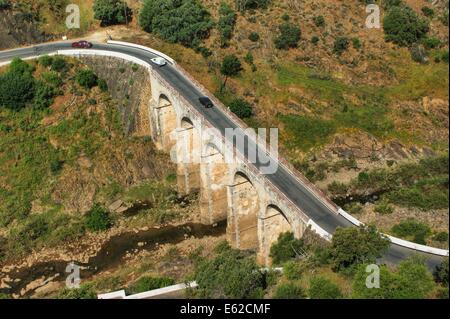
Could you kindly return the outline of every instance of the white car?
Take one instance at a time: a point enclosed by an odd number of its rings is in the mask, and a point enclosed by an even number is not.
[[[161,57],[154,57],[156,58],[152,58],[151,61],[155,64],[159,66],[163,66],[167,63],[165,59]]]

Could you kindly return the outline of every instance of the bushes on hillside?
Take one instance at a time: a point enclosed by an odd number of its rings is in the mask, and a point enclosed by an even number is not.
[[[277,49],[282,49],[286,50],[290,48],[294,48],[297,47],[298,42],[300,39],[301,35],[301,31],[298,27],[291,23],[283,23],[283,24],[279,26],[279,32],[280,34],[274,39],[274,43]]]
[[[440,265],[437,266],[433,274],[434,278],[436,282],[448,287],[449,283],[449,258],[444,258]]]
[[[403,6],[394,6],[389,10],[384,19],[383,24],[385,34],[385,38],[387,41],[391,41],[401,46],[409,46],[420,41],[426,35],[429,30],[428,22],[424,19],[419,17],[410,7],[402,5]]]
[[[185,46],[195,48],[200,46],[201,41],[209,36],[209,32],[213,25],[213,22],[209,13],[197,0],[182,0],[178,1],[164,0],[146,0],[140,12],[139,21],[140,25],[145,31],[156,34],[169,42],[176,43],[180,43]]]
[[[312,278],[310,282],[309,294],[310,298],[315,299],[338,299],[342,298],[342,292],[338,286],[328,279],[323,277],[318,276]]]
[[[260,9],[267,8],[267,7],[270,2],[270,0],[235,0],[235,2],[237,10],[242,11],[253,9]]]
[[[256,298],[261,296],[263,289],[263,276],[253,258],[245,256],[243,252],[231,249],[227,243],[218,249],[218,254],[214,259],[201,261],[198,266],[195,272],[195,279],[199,285],[198,292],[201,297],[214,298],[234,298],[238,299],[247,298]]]
[[[392,227],[392,232],[397,236],[407,239],[411,240],[416,243],[421,244],[426,244],[427,237],[431,234],[431,230],[429,226],[412,218],[407,219],[402,221]]]
[[[426,298],[435,287],[431,273],[428,270],[425,263],[422,259],[415,256],[400,263],[395,271],[391,271],[387,266],[380,265],[380,287],[371,289],[366,286],[366,281],[368,274],[366,271],[366,265],[361,265],[356,272],[353,283],[353,297],[357,298],[372,299],[421,299]]]
[[[132,11],[127,5],[125,1],[121,0],[95,0],[93,7],[94,14],[94,18],[101,21],[101,25],[104,26],[117,24],[121,24],[131,20],[132,16]]]

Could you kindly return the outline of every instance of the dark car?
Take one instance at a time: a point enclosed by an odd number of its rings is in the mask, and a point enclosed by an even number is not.
[[[200,96],[199,101],[205,108],[212,108],[214,105],[212,101],[207,97],[201,97]]]
[[[82,48],[86,49],[88,48],[92,48],[93,44],[87,41],[83,40],[81,41],[80,41],[72,43],[72,48]]]

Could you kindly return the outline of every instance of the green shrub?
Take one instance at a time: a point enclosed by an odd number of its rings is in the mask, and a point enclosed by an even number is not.
[[[339,182],[334,181],[327,186],[329,192],[335,195],[346,195],[348,191],[348,187],[346,184]]]
[[[209,36],[210,29],[213,27],[213,22],[209,13],[200,2],[193,0],[182,0],[178,1],[164,0],[145,0],[140,12],[139,21],[140,26],[147,32],[156,34],[171,43],[180,43],[185,46],[190,47],[198,47],[201,41]]]
[[[384,200],[381,201],[375,205],[374,211],[378,213],[383,215],[392,214],[394,211],[393,207],[390,205],[388,201]]]
[[[41,57],[38,60],[39,64],[40,64],[44,67],[48,67],[52,65],[53,59],[53,57],[46,55]]]
[[[229,109],[240,118],[242,119],[244,118],[248,118],[252,116],[252,108],[250,104],[243,99],[238,98],[240,99],[234,99],[229,105]]]
[[[286,50],[290,48],[294,48],[297,47],[298,41],[299,41],[301,36],[301,32],[299,28],[295,25],[290,23],[285,23],[279,26],[279,33],[280,33],[274,40],[275,47],[278,49],[282,49]]]
[[[448,232],[442,231],[444,232],[439,232],[433,236],[433,240],[440,242],[448,242],[449,238],[449,236]]]
[[[433,17],[435,13],[433,9],[429,7],[425,6],[421,8],[422,13],[426,16],[429,17]]]
[[[437,48],[441,45],[441,41],[437,38],[433,37],[425,37],[422,42],[425,48],[428,49],[433,49]]]
[[[315,44],[319,44],[318,43],[320,40],[318,36],[313,36],[311,39],[311,43]]]
[[[407,219],[402,221],[392,227],[393,234],[402,238],[409,239],[416,243],[421,244],[426,244],[426,238],[431,234],[431,230],[429,226],[412,218]]]
[[[63,289],[58,295],[57,298],[60,299],[97,299],[97,295],[94,289],[91,284],[87,284],[85,285],[81,285],[80,288],[71,289],[67,288]]]
[[[244,61],[249,64],[251,64],[249,65],[253,64],[254,60],[253,56],[251,52],[247,52],[247,53],[244,58]]]
[[[314,24],[318,27],[322,27],[325,26],[325,20],[323,16],[321,15],[319,16],[315,16],[313,19]]]
[[[353,48],[358,49],[360,49],[362,45],[360,39],[356,37],[354,37],[353,39],[352,37],[352,42]]]
[[[260,37],[258,33],[256,32],[251,32],[248,37],[250,41],[255,42],[259,41]]]
[[[270,0],[235,0],[235,3],[237,10],[242,11],[249,10],[262,9],[267,7],[270,2]]]
[[[121,24],[131,20],[132,16],[132,11],[127,5],[125,1],[119,0],[95,0],[93,6],[94,18],[101,21],[101,25],[105,26],[117,24]]]
[[[291,282],[287,282],[287,283],[280,284],[276,289],[276,290],[273,296],[274,299],[302,299],[306,298],[306,295],[303,289],[300,285]]]
[[[10,64],[7,72],[10,73],[18,75],[26,75],[31,76],[32,74],[35,70],[34,66],[26,62],[19,58],[14,58],[11,62]]]
[[[333,52],[336,54],[340,55],[349,48],[349,39],[346,37],[339,37],[335,39],[334,43]]]
[[[129,295],[130,294],[135,294],[152,290],[162,288],[176,284],[175,283],[175,282],[172,278],[166,277],[153,277],[145,276],[140,278],[136,281],[130,285],[130,286],[127,290]]]
[[[57,73],[53,71],[48,71],[50,72],[43,72],[41,76],[44,81],[55,88],[59,88],[63,83],[63,81],[61,77]]]
[[[58,91],[53,87],[44,83],[39,81],[36,85],[33,103],[33,107],[36,109],[43,109],[49,107],[52,103],[53,105],[53,98],[57,95]]]
[[[81,70],[77,72],[75,79],[78,84],[83,87],[87,89],[90,89],[98,84],[98,78],[92,70],[87,69],[85,70]]]
[[[85,219],[85,224],[87,229],[93,231],[103,231],[109,229],[112,225],[112,220],[109,214],[104,208],[97,204],[95,204],[93,208],[86,214]]]
[[[362,263],[373,262],[383,254],[388,248],[390,244],[390,241],[379,233],[374,226],[370,226],[366,227],[337,228],[332,240],[330,251],[334,270],[343,270]]]
[[[278,240],[274,243],[272,245],[270,249],[270,256],[274,265],[280,265],[294,258],[299,254],[302,253],[303,247],[304,246],[303,241],[295,238],[293,232],[287,232],[279,235]]]
[[[413,257],[400,263],[395,271],[390,271],[388,267],[383,265],[380,266],[380,287],[371,289],[366,287],[366,281],[368,274],[366,271],[366,265],[361,265],[358,269],[354,277],[352,293],[354,298],[373,299],[425,299],[435,287],[431,273],[428,270],[424,261],[421,258]]]
[[[283,273],[288,280],[298,280],[300,279],[303,272],[303,271],[302,267],[300,263],[294,260],[290,260],[283,264]]]
[[[66,60],[62,57],[57,56],[52,59],[51,68],[51,70],[58,72],[63,72],[68,70],[69,69],[69,65]]]
[[[384,19],[383,24],[385,34],[385,38],[387,41],[391,41],[401,46],[409,46],[425,37],[429,30],[428,22],[422,19],[408,6],[394,6],[389,10]]]
[[[344,206],[346,207],[344,207],[347,211],[348,213],[352,215],[356,215],[361,213],[363,209],[363,206],[359,203],[355,202],[357,203],[351,203]]]
[[[339,299],[343,297],[342,293],[339,287],[328,279],[320,276],[316,276],[311,279],[310,283],[309,294],[310,298],[315,299]]]
[[[108,86],[107,82],[103,79],[98,79],[98,85],[99,89],[103,92],[107,92],[108,90]]]
[[[195,279],[199,285],[198,292],[201,297],[212,298],[238,298],[236,299],[261,297],[263,286],[263,276],[253,258],[246,257],[243,252],[231,249],[227,243],[221,245],[220,249],[216,249],[217,256],[211,260],[206,260],[200,261],[195,272]]]

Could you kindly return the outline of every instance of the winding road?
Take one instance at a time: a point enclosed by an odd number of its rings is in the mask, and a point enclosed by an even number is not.
[[[336,214],[284,168],[280,165],[276,173],[266,175],[269,180],[293,203],[296,205],[317,224],[326,231],[332,234],[339,227],[349,227],[353,225],[341,215]],[[167,64],[166,66],[154,69],[203,115],[212,124],[225,136],[225,128],[236,128],[237,125],[223,112],[218,108],[205,109],[199,102],[198,98],[204,95],[197,88],[194,84],[177,70],[174,66]],[[4,51],[0,51],[0,63],[10,60],[15,57],[24,58],[28,58],[47,54],[61,50],[72,50],[71,42],[54,42],[56,43],[43,44],[30,47]],[[156,56],[147,50],[122,45],[94,43],[92,50],[96,50],[111,51],[129,55],[142,60],[148,63]],[[411,255],[418,252],[411,249],[405,248],[395,244],[391,244],[390,248],[380,261],[385,263],[396,264]],[[428,266],[432,269],[441,262],[442,257],[435,255],[424,253],[419,253],[426,258]],[[255,147],[255,144],[249,141],[246,147]],[[260,165],[256,162],[255,166]],[[244,155],[247,156],[247,150]]]

